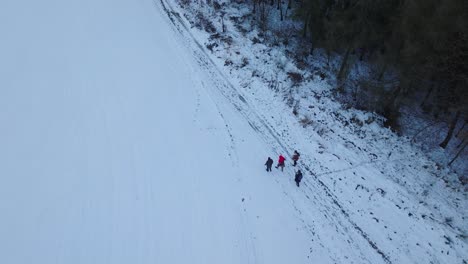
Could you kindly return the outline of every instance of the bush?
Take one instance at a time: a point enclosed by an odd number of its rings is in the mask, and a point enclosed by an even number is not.
[[[233,38],[230,36],[223,36],[222,38],[221,36],[221,41],[222,41],[229,46],[231,46],[233,43]]]
[[[203,29],[207,32],[212,34],[216,32],[216,29],[212,22],[208,19],[201,13],[198,13],[196,16],[197,21],[195,23],[195,27],[199,29]]]
[[[249,63],[249,62],[248,58],[244,57],[242,58],[242,62],[240,66],[242,68],[248,65]]]
[[[287,72],[287,74],[289,78],[289,80],[290,78],[293,84],[293,86],[297,86],[301,83],[303,82],[303,77],[300,73],[294,72]]]
[[[398,110],[394,109],[395,108],[386,107],[383,112],[382,114],[386,119],[384,123],[384,127],[390,128],[393,131],[399,134],[400,134],[401,130],[401,127],[399,121],[401,114]]]
[[[460,181],[462,185],[466,185],[468,182],[468,177],[466,176],[461,175],[460,177],[459,175],[459,181]]]
[[[225,61],[224,66],[229,66],[233,65],[233,64],[232,60],[228,59],[226,60]]]
[[[208,43],[210,44],[206,44],[206,47],[212,52],[213,52],[213,48],[218,46],[218,44],[216,43]]]
[[[300,118],[300,123],[305,129],[308,125],[309,126],[313,124],[313,120],[307,115],[305,116],[301,119]]]
[[[213,6],[216,11],[219,11],[220,10],[222,6],[221,5],[218,1],[213,1]]]
[[[359,119],[357,117],[353,116],[350,120],[351,123],[353,123],[359,127],[362,127],[363,126],[363,122]]]
[[[252,39],[253,44],[257,44],[262,42],[261,41],[259,38],[255,37]]]

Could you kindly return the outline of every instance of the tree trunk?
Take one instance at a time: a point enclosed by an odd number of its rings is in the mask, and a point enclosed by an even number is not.
[[[303,34],[302,33],[303,37],[304,39],[307,35],[307,31],[310,17],[310,13],[307,13],[306,19],[304,23]]]
[[[343,58],[338,75],[337,74],[337,79],[340,81],[342,81],[344,77],[343,75],[344,75],[345,70],[349,57],[351,50],[351,45],[349,45]]]
[[[456,137],[458,138],[461,132],[462,132],[466,125],[468,120],[465,120],[464,123],[458,132],[457,131]]]
[[[451,139],[455,128],[458,121],[460,115],[460,111],[458,110],[456,113],[455,117],[451,123],[446,137],[444,140],[439,146],[445,149]]]
[[[389,64],[385,61],[379,74],[377,80],[380,82],[382,79],[386,71],[388,65]]]
[[[415,141],[417,136],[421,133],[428,128],[437,124],[438,124],[437,121],[436,123],[432,123],[419,130],[413,137],[410,142],[414,142]]]
[[[225,26],[224,19],[224,15],[221,16],[222,24],[222,32],[225,33]]]
[[[457,153],[453,159],[448,163],[448,166],[451,166],[452,164],[459,156],[464,150],[468,144],[468,142],[466,142],[463,146]]]
[[[280,7],[280,21],[283,21],[283,10],[281,6]]]
[[[468,136],[467,136],[460,142],[461,143],[457,145],[456,148],[460,148],[460,146],[462,146],[468,138]]]
[[[383,109],[383,114],[386,119],[387,119],[384,123],[385,128],[386,127],[390,127],[393,131],[399,131],[400,126],[398,122],[400,115],[400,104],[397,103],[397,99],[398,99],[402,89],[400,85],[398,85],[394,91],[393,91],[385,105]]]
[[[420,107],[424,107],[428,99],[432,93],[434,89],[434,84],[431,84],[431,85],[426,94],[420,106]]]
[[[391,99],[390,99],[388,104],[393,107],[394,106],[396,105],[396,101],[398,98],[401,92],[401,87],[399,84],[396,89],[393,91]]]
[[[366,48],[361,48],[359,54],[360,52],[359,56],[359,60],[362,61],[363,61],[365,53],[366,53]]]

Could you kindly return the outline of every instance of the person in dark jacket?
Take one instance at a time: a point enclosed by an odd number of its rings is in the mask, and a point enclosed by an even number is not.
[[[266,171],[267,171],[271,172],[271,168],[273,164],[273,161],[269,156],[265,164],[266,166]]]
[[[299,170],[298,170],[295,175],[295,181],[298,188],[299,186],[299,185],[301,181],[303,176],[301,171]]]
[[[281,170],[282,172],[285,166],[285,162],[286,158],[285,160],[284,156],[280,155],[278,161],[278,165],[274,168],[278,168],[281,167]]]
[[[298,158],[299,160],[300,154],[296,151],[298,150],[295,150],[293,155],[292,158],[293,162],[294,160],[293,166],[296,166],[297,164]]]

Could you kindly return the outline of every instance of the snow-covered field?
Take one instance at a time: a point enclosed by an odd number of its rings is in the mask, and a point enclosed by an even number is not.
[[[439,179],[430,174],[432,164],[408,147],[394,148],[396,137],[372,123],[367,132],[352,133],[341,126],[332,103],[325,98],[312,107],[303,104],[301,114],[316,116],[313,129],[303,127],[294,116],[282,114],[290,110],[276,94],[257,78],[249,78],[248,68],[237,71],[223,65],[224,59],[208,52],[204,45],[207,35],[191,28],[173,1],[136,0],[22,1],[5,0],[0,9],[0,187],[0,263],[462,263],[467,261],[466,220],[468,206],[465,194],[451,190]],[[289,158],[295,148],[303,154],[299,167],[306,173],[300,189],[294,185],[292,167],[267,173],[263,165],[268,155],[275,159],[280,152]],[[371,143],[360,138],[359,133],[377,133],[383,138]],[[239,51],[250,50],[250,46],[238,44]],[[357,118],[365,120],[368,116],[362,112]],[[334,131],[318,133],[320,129]]]

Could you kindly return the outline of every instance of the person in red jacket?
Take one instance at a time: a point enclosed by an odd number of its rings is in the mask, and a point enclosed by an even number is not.
[[[278,165],[274,168],[278,168],[281,167],[281,171],[283,171],[285,165],[285,161],[286,159],[281,155],[280,154],[278,161]]]

